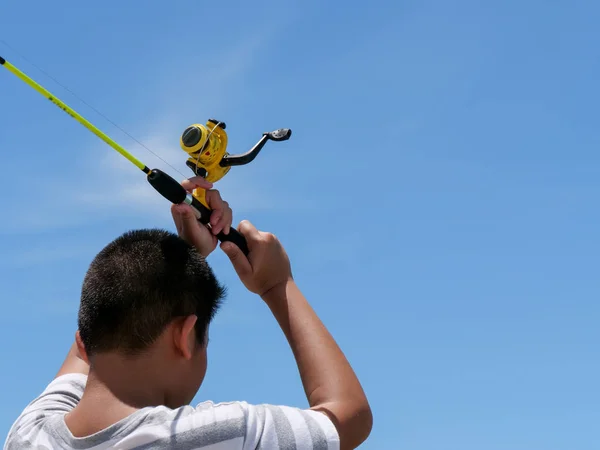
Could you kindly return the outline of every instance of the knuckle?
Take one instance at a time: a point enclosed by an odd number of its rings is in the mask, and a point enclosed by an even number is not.
[[[263,238],[265,242],[271,244],[276,242],[277,240],[276,236],[273,233],[267,232],[265,234],[264,232]]]

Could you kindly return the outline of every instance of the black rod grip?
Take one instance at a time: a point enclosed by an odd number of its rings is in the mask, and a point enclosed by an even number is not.
[[[248,246],[245,237],[234,228],[230,227],[229,233],[225,234],[221,232],[217,234],[217,239],[222,242],[226,242],[227,241],[232,242],[240,248],[244,255],[248,256],[249,252]],[[191,206],[197,210],[201,215],[200,222],[206,225],[210,220],[211,211],[193,196]]]
[[[187,194],[187,192],[184,187],[168,174],[159,169],[153,169],[148,173],[147,178],[148,182],[165,198],[173,204],[179,204],[185,201]]]
[[[247,242],[245,238],[236,228],[230,227],[228,235],[221,232],[217,234],[217,238],[222,242],[231,242],[235,244],[244,254],[247,257],[249,253]]]

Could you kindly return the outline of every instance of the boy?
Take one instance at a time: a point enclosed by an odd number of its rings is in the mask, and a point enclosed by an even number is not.
[[[5,449],[203,449],[207,450],[252,449],[354,449],[368,437],[372,426],[372,417],[369,405],[360,384],[343,354],[295,284],[287,255],[275,236],[258,230],[246,220],[238,228],[247,240],[250,252],[247,258],[232,242],[221,244],[243,284],[265,302],[282,328],[296,359],[310,408],[302,409],[289,406],[253,405],[241,401],[217,404],[205,402],[195,406],[189,405],[203,381],[207,367],[208,329],[225,291],[204,259],[217,247],[216,233],[229,231],[232,219],[231,209],[202,177],[196,177],[182,182],[188,191],[201,187],[207,189],[207,200],[213,210],[210,229],[197,222],[188,205],[174,205],[171,210],[179,235],[156,229],[135,230],[125,233],[106,246],[93,260],[84,279],[75,341],[56,377],[38,397],[27,406],[13,425],[6,440]]]

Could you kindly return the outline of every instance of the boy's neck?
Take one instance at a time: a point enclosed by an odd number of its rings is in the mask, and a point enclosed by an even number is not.
[[[75,437],[84,437],[98,432],[116,423],[142,408],[165,405],[167,401],[167,394],[161,385],[160,375],[150,358],[142,358],[134,360],[124,359],[116,355],[104,355],[95,360],[90,369],[83,395],[77,406],[65,416],[65,423]]]
[[[128,417],[139,409],[124,402],[115,396],[115,394],[105,385],[96,378],[94,372],[90,371],[85,389],[81,399],[75,408],[65,416],[65,422],[72,435],[77,438],[86,437],[103,430]]]

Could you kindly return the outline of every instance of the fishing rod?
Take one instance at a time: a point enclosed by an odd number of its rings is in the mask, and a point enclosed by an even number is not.
[[[268,141],[285,141],[291,137],[291,129],[280,129],[263,134],[261,138],[248,152],[238,155],[231,155],[226,152],[227,143],[226,124],[211,118],[205,125],[194,124],[184,130],[180,139],[180,146],[189,156],[186,164],[196,175],[200,175],[210,182],[215,182],[227,174],[232,166],[245,165],[252,161]],[[205,225],[209,225],[211,210],[206,201],[206,191],[199,187],[189,194],[184,187],[168,174],[157,168],[151,169],[103,132],[40,84],[0,56],[0,64],[25,83],[53,103],[119,153],[144,173],[149,184],[166,199],[174,204],[187,203],[193,210],[198,220]],[[247,256],[249,251],[246,240],[235,228],[231,227],[228,234],[221,231],[216,237],[222,242],[229,241],[235,243]]]

